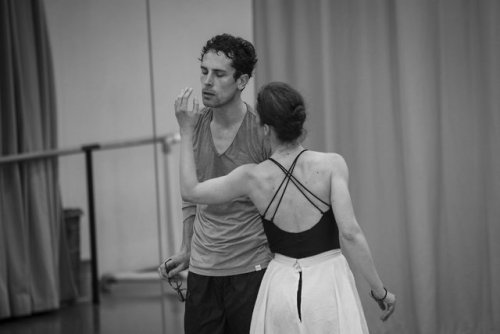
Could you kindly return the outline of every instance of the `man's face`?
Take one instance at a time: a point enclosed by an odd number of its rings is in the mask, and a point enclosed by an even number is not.
[[[202,101],[205,106],[217,108],[223,106],[232,101],[239,92],[237,79],[236,81],[233,76],[235,71],[231,64],[233,62],[221,52],[209,51],[202,57],[200,79],[202,86]]]

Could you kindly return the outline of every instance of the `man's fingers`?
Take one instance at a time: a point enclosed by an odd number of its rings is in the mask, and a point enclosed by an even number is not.
[[[184,97],[185,93],[187,89],[188,88],[182,88],[180,92],[176,99],[176,103],[182,103],[182,101]]]
[[[172,278],[178,275],[181,271],[179,267],[175,267],[177,268],[174,268],[168,271],[167,277]]]
[[[165,267],[163,264],[159,266],[158,269],[159,276],[162,278],[167,278],[167,273],[165,269]]]
[[[189,98],[193,92],[193,88],[188,87],[181,90],[180,94],[177,97],[174,103],[175,110],[176,112],[187,111]],[[199,110],[199,104],[198,102],[195,98],[193,101],[193,111],[196,112]]]
[[[187,107],[187,104],[190,96],[193,90],[192,88],[184,88],[181,92],[181,103],[182,105]]]
[[[184,90],[183,88],[177,97],[176,97],[174,105],[175,105],[176,111],[182,103],[184,95],[186,88],[184,88]]]
[[[197,99],[195,97],[193,100],[193,109],[194,113],[198,113],[199,111],[199,103]]]
[[[180,101],[179,97],[177,98],[176,99],[174,103],[174,111],[177,113],[179,111],[179,107]]]
[[[191,94],[193,90],[193,88],[187,87],[189,88],[185,88],[183,97],[187,99]]]
[[[169,270],[169,269],[167,266],[168,263],[171,262],[171,259],[168,259],[162,263],[158,268],[158,270],[160,277],[164,278],[168,278]]]
[[[167,259],[160,267],[161,270],[162,268],[163,276],[166,278],[171,278],[177,275],[183,270],[184,270],[182,263],[179,263],[171,259]]]
[[[171,270],[176,266],[175,262],[170,258],[166,260],[163,264],[165,268],[165,270],[167,273]]]

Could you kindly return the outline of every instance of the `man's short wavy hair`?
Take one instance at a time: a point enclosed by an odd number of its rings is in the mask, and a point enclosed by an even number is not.
[[[229,34],[221,34],[211,38],[202,49],[199,60],[202,61],[205,54],[210,51],[221,52],[227,57],[232,60],[232,66],[235,70],[234,77],[236,79],[240,77],[241,75],[246,74],[250,77],[252,77],[257,60],[255,49],[253,44],[242,38],[233,36]]]

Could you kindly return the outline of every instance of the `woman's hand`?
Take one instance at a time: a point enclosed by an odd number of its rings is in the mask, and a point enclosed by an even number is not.
[[[392,293],[388,291],[384,288],[385,292],[385,296],[377,296],[373,294],[373,290],[371,293],[372,298],[376,301],[379,307],[383,312],[382,316],[379,318],[383,321],[386,321],[391,315],[394,311],[395,310],[396,296]]]
[[[193,99],[193,106],[191,110],[189,110],[188,105],[189,98],[193,91],[193,88],[184,88],[181,92],[175,101],[175,113],[180,129],[181,135],[184,133],[191,133],[195,126],[198,119],[200,115],[199,108],[199,104],[196,98]]]

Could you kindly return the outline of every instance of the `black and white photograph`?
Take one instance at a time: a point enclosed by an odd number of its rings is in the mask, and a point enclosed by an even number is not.
[[[0,334],[500,334],[500,0],[0,0]]]

